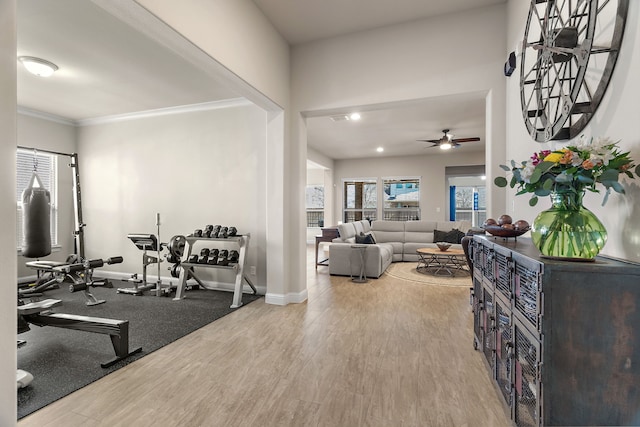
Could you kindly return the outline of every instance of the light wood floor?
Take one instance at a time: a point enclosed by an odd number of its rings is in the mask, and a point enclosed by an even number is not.
[[[328,276],[328,267],[319,267],[317,272],[309,261],[309,298],[307,302],[280,307],[257,301],[141,359],[21,420],[18,427],[164,426],[340,426],[421,426],[511,426],[485,368],[481,353],[472,349],[472,319],[467,288],[444,287],[406,282],[384,276],[364,284],[353,283],[347,278]]]

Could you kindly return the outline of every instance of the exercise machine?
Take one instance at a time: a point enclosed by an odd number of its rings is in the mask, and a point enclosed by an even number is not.
[[[108,362],[101,363],[101,367],[106,368],[132,355],[139,353],[143,349],[140,347],[130,351],[129,346],[129,321],[106,318],[84,316],[52,312],[51,309],[62,304],[62,300],[52,299],[43,300],[24,304],[22,300],[18,300],[18,333],[24,332],[29,329],[29,324],[37,325],[42,327],[47,326],[76,330],[94,333],[109,335],[116,357]]]
[[[69,291],[72,292],[84,291],[84,295],[86,300],[85,304],[89,306],[101,304],[106,300],[99,300],[90,292],[90,287],[97,286],[113,287],[107,279],[93,280],[93,275],[94,269],[104,266],[123,262],[123,258],[119,256],[103,259],[94,259],[78,261],[77,257],[70,256],[67,262],[44,261],[40,260],[27,262],[26,265],[31,268],[36,269],[39,277],[48,277],[43,281],[32,288],[20,289],[18,292],[20,296],[25,297],[39,293],[66,281],[70,282]]]
[[[116,292],[132,295],[143,295],[144,291],[155,289],[156,292],[163,293],[163,288],[159,274],[161,259],[160,255],[163,245],[159,243],[155,234],[128,234],[127,237],[139,250],[143,251],[142,261],[143,271],[141,280],[136,272],[128,281],[134,284],[132,288],[118,288]],[[151,283],[147,281],[147,267],[154,264],[158,264],[158,281]],[[149,255],[147,251],[156,252],[158,256]]]

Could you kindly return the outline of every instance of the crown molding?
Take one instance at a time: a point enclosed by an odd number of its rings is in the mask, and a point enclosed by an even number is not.
[[[79,127],[105,124],[138,119],[155,117],[168,115],[188,113],[228,108],[243,106],[254,105],[252,102],[244,98],[236,98],[231,99],[179,106],[156,109],[122,114],[77,120],[73,120],[48,113],[18,106],[17,113],[62,124]]]
[[[52,114],[28,108],[27,107],[17,106],[17,113],[20,114],[37,118],[65,125],[76,126],[76,121]]]
[[[163,108],[151,110],[100,117],[87,119],[76,120],[75,122],[78,127],[112,123],[131,120],[177,114],[189,113],[249,105],[254,105],[245,98],[235,98],[229,100],[215,101],[203,103],[180,106]]]

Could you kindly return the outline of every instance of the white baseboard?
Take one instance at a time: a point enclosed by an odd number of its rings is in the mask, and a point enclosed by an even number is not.
[[[306,289],[298,293],[279,294],[269,293],[265,294],[265,301],[267,304],[280,305],[284,306],[293,303],[300,303],[305,302],[308,298],[308,293],[307,289]]]

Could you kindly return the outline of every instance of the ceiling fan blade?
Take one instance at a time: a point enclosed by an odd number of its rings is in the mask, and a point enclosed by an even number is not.
[[[418,140],[416,141],[423,142],[428,142],[436,144],[440,142],[440,140]]]
[[[470,138],[461,138],[453,139],[452,142],[455,143],[471,142],[480,141],[480,138],[476,137],[472,137]]]

